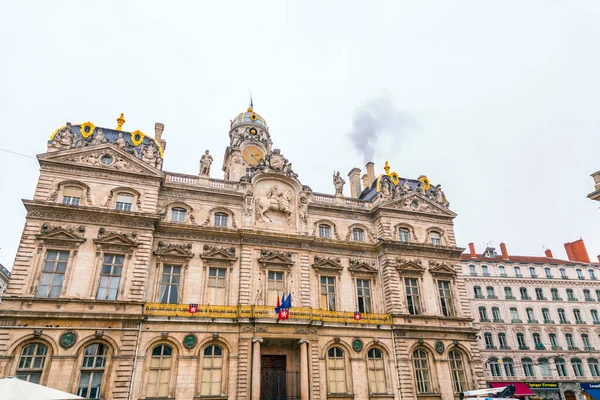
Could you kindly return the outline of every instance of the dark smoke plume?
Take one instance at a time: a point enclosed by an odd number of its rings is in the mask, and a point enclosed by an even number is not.
[[[353,127],[349,135],[357,152],[363,156],[363,164],[373,160],[376,145],[382,134],[389,134],[396,139],[402,137],[406,133],[407,129],[414,125],[415,117],[410,113],[396,109],[388,94],[382,94],[382,95],[365,103],[365,104],[355,110],[353,120]]]

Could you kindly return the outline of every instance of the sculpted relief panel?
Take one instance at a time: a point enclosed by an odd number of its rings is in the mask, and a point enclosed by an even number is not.
[[[295,214],[295,198],[292,187],[282,182],[272,181],[265,181],[259,183],[256,188],[254,199],[255,205],[255,225],[269,223],[268,226],[281,227],[286,228],[295,227],[295,221],[293,217]]]

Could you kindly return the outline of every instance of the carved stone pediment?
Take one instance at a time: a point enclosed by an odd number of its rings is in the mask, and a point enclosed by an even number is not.
[[[253,176],[257,174],[270,172],[274,172],[281,173],[292,178],[298,178],[298,176],[292,169],[292,165],[281,153],[279,149],[273,149],[273,151],[266,155],[259,161],[257,165],[251,168],[251,175]]]
[[[107,231],[103,228],[99,228],[98,237],[93,240],[97,247],[97,251],[98,255],[102,250],[107,250],[121,252],[131,255],[133,251],[138,245],[136,241],[137,234],[135,233],[129,234],[121,232],[111,231]]]
[[[101,169],[137,173],[151,176],[162,177],[162,173],[134,155],[129,153],[116,145],[108,143],[98,145],[74,148],[57,152],[52,152],[44,154],[39,157],[40,163],[61,163],[70,165],[74,164]],[[103,163],[99,160],[106,155],[110,156],[113,160],[109,163]]]
[[[315,268],[319,273],[334,273],[339,275],[343,269],[340,258],[327,258],[318,256],[314,256],[314,262],[311,267]]]
[[[450,265],[446,263],[442,263],[434,261],[429,261],[429,267],[430,265],[429,271],[432,275],[440,277],[444,277],[453,278],[457,275],[457,273],[454,268]]]
[[[83,236],[85,232],[85,226],[75,227],[52,226],[46,223],[44,223],[41,228],[41,232],[35,236],[36,238],[41,241],[47,246],[53,246],[74,248],[78,248],[80,244],[86,241],[86,240]]]
[[[166,243],[159,240],[158,246],[154,253],[156,255],[163,258],[175,258],[188,259],[193,257],[193,253],[191,252],[192,246],[191,244],[180,244]]]
[[[205,245],[203,249],[204,251],[202,255],[200,256],[204,261],[208,262],[212,265],[217,264],[223,264],[230,265],[237,260],[235,247],[226,248],[222,247],[214,247],[209,245]]]
[[[265,250],[261,250],[261,257],[257,260],[265,266],[278,266],[291,267],[294,263],[292,259],[292,254],[289,252],[285,252]]]
[[[407,275],[421,275],[425,272],[425,268],[422,265],[422,261],[418,259],[412,260],[408,260],[397,258],[397,269],[400,274]]]
[[[377,270],[374,262],[369,263],[361,260],[350,259],[350,265],[348,269],[352,274],[377,274]]]
[[[427,196],[414,192],[409,192],[409,193],[390,201],[386,202],[382,205],[382,208],[391,209],[398,209],[410,211],[428,213],[452,217],[456,217],[456,214],[450,210]]]

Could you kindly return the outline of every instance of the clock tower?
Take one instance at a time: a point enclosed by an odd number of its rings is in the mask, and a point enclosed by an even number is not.
[[[270,136],[268,127],[265,119],[254,111],[253,107],[249,107],[246,112],[241,113],[232,120],[231,120],[229,133],[230,143],[225,152],[223,165],[224,177],[226,180],[239,181],[241,177],[246,175],[250,168],[257,165],[266,155],[271,153],[272,142]]]

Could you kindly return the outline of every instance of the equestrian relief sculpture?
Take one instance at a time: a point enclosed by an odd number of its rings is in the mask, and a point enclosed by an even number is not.
[[[291,191],[287,190],[283,192],[279,191],[277,184],[275,184],[270,189],[266,197],[257,197],[255,201],[256,208],[256,212],[255,216],[257,221],[262,221],[266,218],[269,222],[273,222],[271,218],[265,214],[269,211],[277,211],[281,212],[285,215],[287,223],[290,224],[292,220],[291,202],[293,197]]]

